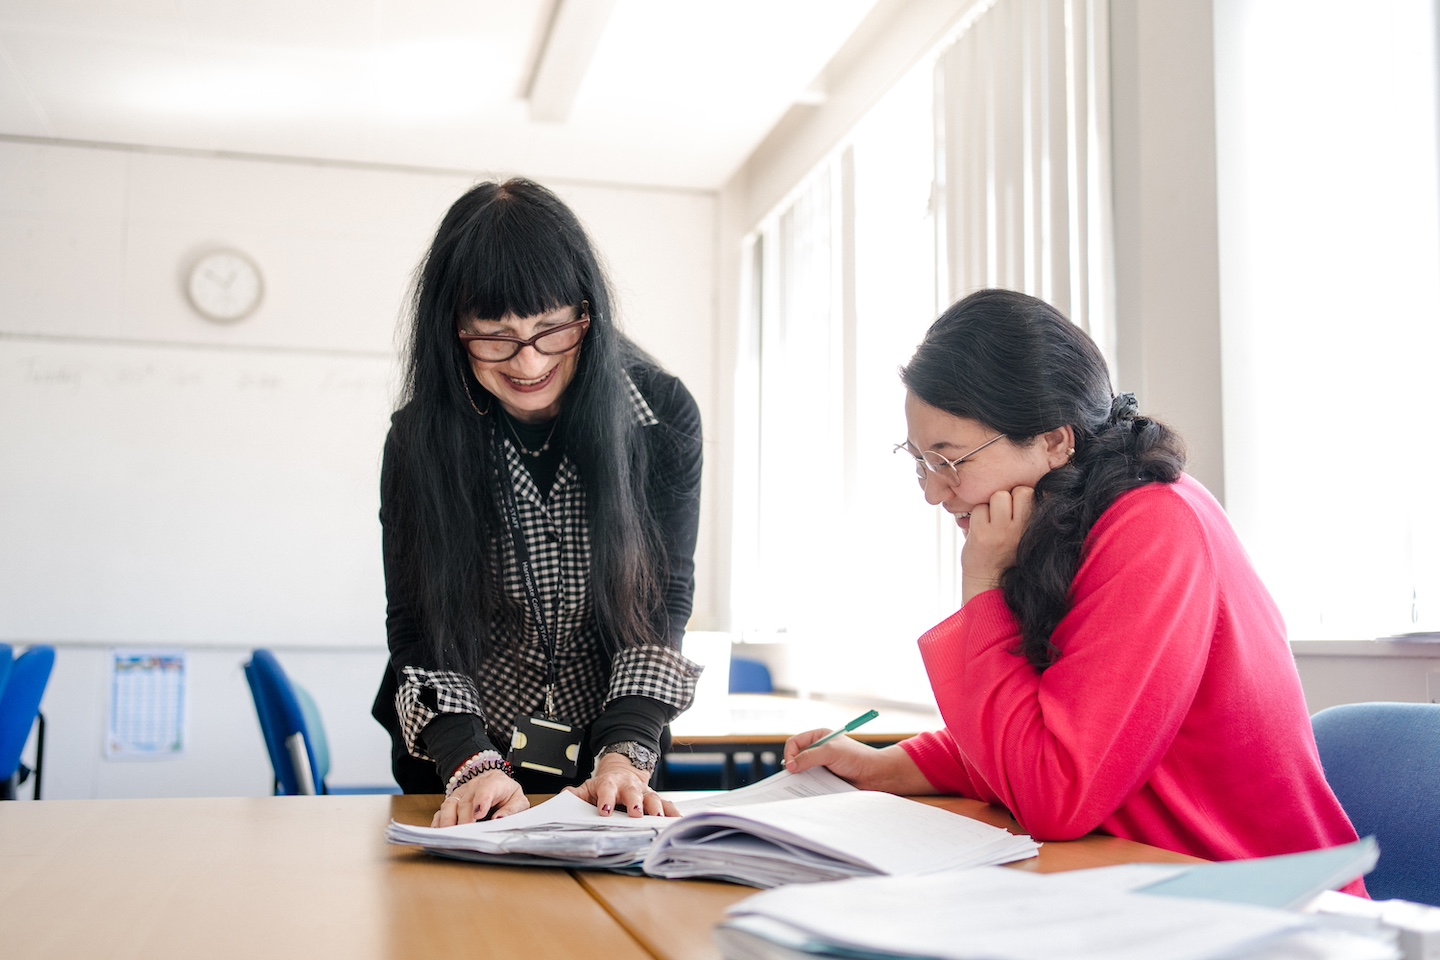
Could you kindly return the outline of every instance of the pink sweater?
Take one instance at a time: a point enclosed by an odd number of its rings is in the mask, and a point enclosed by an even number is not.
[[[1001,804],[1038,840],[1067,840],[1098,831],[1209,859],[1237,859],[1316,849],[1353,841],[1356,833],[1325,781],[1281,615],[1255,573],[1219,504],[1188,475],[1175,484],[1151,484],[1123,495],[1102,516],[1090,532],[1072,590],[1072,607],[1052,635],[1061,657],[1041,675],[1016,653],[1020,628],[997,589],[983,593],[919,639],[920,647],[946,728],[905,741],[904,747],[937,790]],[[1364,895],[1359,880],[1346,891]]]

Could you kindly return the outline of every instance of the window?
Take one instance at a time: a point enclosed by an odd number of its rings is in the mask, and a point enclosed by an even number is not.
[[[1434,359],[1440,355],[1440,210],[1437,206],[1435,29],[1433,5],[1423,0],[1364,5],[1323,0],[1225,0],[1216,4],[1217,133],[1227,509],[1287,621],[1292,639],[1365,639],[1409,631],[1440,630],[1440,501],[1434,496],[1440,449],[1432,438],[1438,412]]]
[[[843,147],[796,189],[751,238],[747,273],[749,325],[742,339],[738,395],[750,402],[737,421],[735,620],[742,640],[780,640],[795,669],[785,672],[806,689],[922,703],[931,697],[915,643],[920,634],[959,608],[959,534],[950,518],[924,501],[910,464],[890,451],[906,435],[899,371],[941,308],[981,285],[1007,285],[1052,300],[1106,345],[1113,322],[1109,213],[1104,1],[1001,0],[964,21],[953,44],[900,81],[851,133]]]
[[[954,556],[953,535],[921,497],[911,467],[890,452],[904,436],[903,393],[898,373],[936,313],[934,220],[931,209],[933,170],[932,100],[928,67],[913,72],[870,113],[839,152],[805,181],[751,238],[747,261],[748,327],[742,339],[739,393],[754,405],[740,411],[737,449],[735,572],[736,623],[742,640],[782,640],[807,691],[840,691],[911,702],[931,699],[914,640],[954,608],[954,572],[941,569],[941,556]]]

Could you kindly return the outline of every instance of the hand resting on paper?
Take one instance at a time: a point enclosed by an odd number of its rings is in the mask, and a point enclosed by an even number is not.
[[[649,785],[650,774],[633,766],[627,758],[617,753],[610,753],[600,758],[590,778],[579,786],[565,788],[598,807],[601,816],[609,816],[616,807],[624,806],[630,816],[657,815],[676,817],[680,815],[673,803],[663,800]]]
[[[432,820],[431,827],[443,827],[489,819],[496,819],[525,810],[530,806],[518,782],[499,770],[490,770],[462,784],[444,801]]]
[[[937,792],[906,752],[897,745],[876,749],[842,735],[810,751],[804,748],[832,732],[823,728],[808,731],[790,738],[784,746],[783,761],[785,769],[792,773],[799,773],[816,766],[825,766],[837,775],[859,788],[908,796],[933,794]]]

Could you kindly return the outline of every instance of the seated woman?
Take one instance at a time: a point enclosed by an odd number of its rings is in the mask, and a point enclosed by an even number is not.
[[[962,608],[918,641],[946,728],[879,751],[843,737],[801,755],[824,731],[809,731],[786,743],[785,765],[795,773],[821,763],[860,787],[904,794],[956,794],[1004,805],[1032,837],[1060,842],[1097,831],[1209,859],[1236,859],[1303,851],[1354,841],[1356,833],[1324,779],[1284,624],[1219,504],[1185,472],[1182,440],[1164,424],[1138,414],[1132,394],[1112,397],[1105,361],[1089,337],[1046,303],[1011,291],[985,289],[955,304],[934,323],[901,375],[906,387],[907,442],[925,498],[953,515],[964,534]]]

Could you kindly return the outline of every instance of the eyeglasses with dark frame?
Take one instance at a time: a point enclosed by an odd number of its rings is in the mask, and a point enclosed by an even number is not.
[[[960,482],[957,467],[987,447],[1003,438],[1005,434],[999,434],[976,447],[958,458],[951,460],[934,451],[925,451],[917,454],[908,440],[894,445],[894,452],[903,452],[914,460],[916,476],[922,487],[927,479],[927,474],[932,473],[940,477],[944,481],[952,484]]]
[[[581,301],[580,310],[581,316],[576,320],[547,329],[527,339],[498,335],[483,335],[457,331],[457,335],[471,357],[482,362],[493,363],[503,362],[513,358],[526,346],[531,346],[541,355],[554,356],[569,353],[578,347],[586,335],[590,321],[588,314],[588,301]]]

